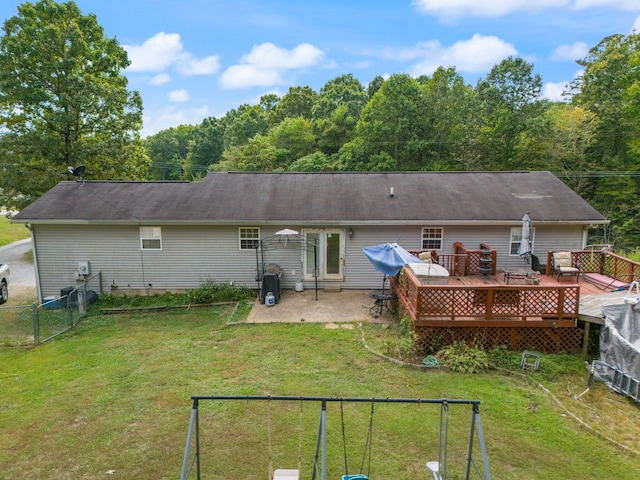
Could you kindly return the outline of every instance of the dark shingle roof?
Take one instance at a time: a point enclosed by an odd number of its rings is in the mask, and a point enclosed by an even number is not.
[[[343,223],[400,223],[430,221],[462,223],[483,223],[519,220],[527,210],[537,222],[603,223],[606,219],[550,172],[420,172],[398,173],[231,173],[210,173],[202,182],[61,182],[14,217],[16,221],[37,223],[50,221],[111,223],[128,222],[228,223],[295,222],[300,224]],[[389,196],[393,187],[394,197]]]

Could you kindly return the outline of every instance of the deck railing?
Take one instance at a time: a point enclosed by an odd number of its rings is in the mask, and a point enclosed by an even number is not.
[[[597,273],[624,282],[629,282],[640,279],[640,263],[621,256],[611,252],[606,249],[600,250],[587,250],[571,251],[572,259],[573,263],[580,266],[582,273]],[[547,274],[550,275],[553,269],[552,262],[552,252],[548,252],[547,257]]]
[[[456,242],[453,244],[454,252],[457,256],[465,256],[466,260],[463,272],[456,268],[456,271],[450,273],[457,275],[470,275],[482,273],[481,269],[482,265],[481,259],[487,254],[491,260],[490,266],[492,275],[496,275],[497,255],[497,251],[486,244],[480,244],[480,249],[468,249],[460,242]]]
[[[432,261],[444,267],[448,271],[450,275],[457,275],[462,276],[466,275],[469,258],[468,253],[452,253],[454,254],[439,253],[434,250],[408,250],[413,255],[418,257],[422,254],[427,253],[431,255]]]
[[[393,287],[404,307],[416,326],[456,324],[468,326],[532,326],[549,325],[551,319],[556,327],[573,327],[578,314],[579,286],[574,284],[570,285],[545,286],[539,285],[459,285],[423,285],[410,269],[405,268],[397,279],[392,279]]]

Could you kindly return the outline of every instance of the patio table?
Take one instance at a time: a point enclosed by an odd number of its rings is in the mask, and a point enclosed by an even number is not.
[[[389,290],[373,290],[368,293],[369,297],[374,299],[375,301],[374,305],[370,309],[370,314],[375,318],[380,317],[384,308],[389,313],[393,313],[393,309],[390,307],[391,301],[395,299],[396,297],[395,293]]]
[[[534,270],[527,268],[505,268],[504,271],[504,280],[506,284],[510,284],[510,280],[514,280],[516,279],[534,282],[538,281],[538,272]]]

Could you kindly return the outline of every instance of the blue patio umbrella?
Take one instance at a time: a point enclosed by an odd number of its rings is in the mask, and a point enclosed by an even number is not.
[[[393,276],[397,275],[406,264],[413,263],[423,263],[420,259],[407,251],[396,243],[386,243],[380,245],[368,247],[362,249],[364,253],[372,263],[375,269],[384,274]]]

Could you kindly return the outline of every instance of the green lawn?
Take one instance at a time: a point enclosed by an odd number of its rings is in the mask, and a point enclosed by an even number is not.
[[[7,219],[5,215],[0,215],[0,246],[20,240],[28,238],[30,234],[29,230],[22,224],[13,224]]]
[[[321,324],[226,324],[231,315],[246,315],[246,307],[225,306],[188,311],[174,310],[151,314],[90,316],[71,332],[37,348],[0,348],[0,478],[75,479],[117,478],[136,479],[175,479],[179,477],[191,408],[190,395],[303,395],[307,396],[453,398],[478,399],[493,479],[636,479],[640,470],[640,455],[620,449],[601,437],[610,436],[634,450],[640,450],[640,411],[635,405],[598,384],[577,402],[572,396],[585,389],[587,373],[579,357],[543,356],[540,372],[526,376],[494,369],[474,376],[405,367],[373,354],[391,330],[374,325],[329,329]],[[270,455],[275,468],[296,468],[299,448],[302,444],[302,478],[308,478],[320,411],[316,406],[292,404],[237,402],[202,403],[200,423],[202,434],[202,478],[267,479]],[[424,463],[437,458],[438,407],[426,405],[383,405],[376,407],[373,430],[371,478],[428,479]],[[350,473],[358,471],[365,444],[370,408],[369,404],[345,404],[345,422]],[[459,467],[464,461],[470,416],[468,407],[451,407],[449,480],[463,478]],[[344,466],[339,406],[328,405],[329,451],[328,478],[340,478]],[[538,386],[539,382],[549,388],[568,412]],[[581,425],[570,413],[596,427],[597,434]]]

